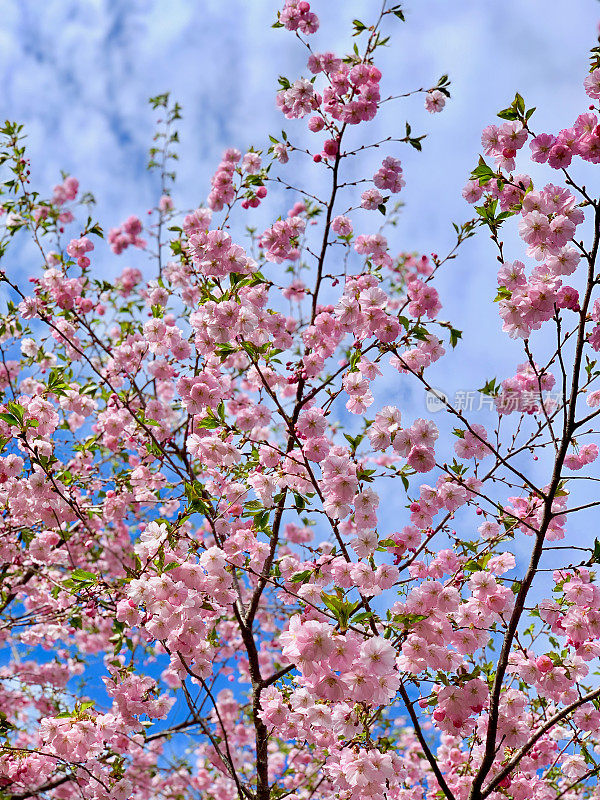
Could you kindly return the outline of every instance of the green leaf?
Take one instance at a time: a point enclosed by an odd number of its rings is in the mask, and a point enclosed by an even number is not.
[[[64,380],[63,370],[52,369],[48,378],[47,387],[49,392],[58,396],[65,396],[70,387],[68,383]]]
[[[512,292],[507,288],[501,285],[498,289],[496,297],[494,298],[494,302],[498,302],[502,300],[509,299],[512,297]]]
[[[296,510],[300,512],[306,508],[306,501],[304,497],[297,493],[294,493],[294,497],[295,505]]]
[[[254,517],[254,529],[269,533],[266,529],[267,525],[268,525],[270,513],[269,510],[266,509],[258,512]]]
[[[470,176],[472,180],[478,180],[480,185],[484,185],[496,177],[496,173],[486,163],[482,157],[480,157],[477,167],[472,172]]]
[[[85,583],[93,582],[93,583],[97,582],[97,576],[90,572],[77,568],[71,574],[71,578],[76,581],[81,582],[87,582]]]
[[[496,378],[494,377],[493,379],[486,381],[485,386],[477,391],[487,396],[495,397],[498,395],[500,388],[496,383]]]
[[[206,417],[198,422],[194,421],[194,426],[197,428],[211,429],[215,429],[220,426],[220,422],[212,417]]]
[[[524,101],[522,96],[517,92],[515,96],[515,100],[514,103],[516,107],[518,112],[521,114],[523,114],[525,110],[525,106]]]
[[[365,611],[367,612],[362,612],[351,618],[351,622],[353,625],[362,623],[371,620],[373,617],[373,613],[369,611]]]
[[[99,224],[95,224],[95,225],[88,229],[88,233],[93,234],[101,238],[105,237],[104,236],[103,230],[100,226]]]
[[[450,336],[450,342],[452,347],[455,348],[458,342],[458,340],[462,338],[462,331],[452,328],[451,327]]]
[[[322,592],[321,597],[325,605],[333,614],[343,630],[347,628],[350,617],[354,611],[358,606],[358,602],[355,603],[346,601],[335,595]]]
[[[8,411],[18,419],[21,424],[23,423],[25,411],[25,408],[19,404],[11,401],[9,401],[7,405]]]
[[[386,539],[384,539],[379,541],[379,547],[383,549],[388,548],[394,548],[398,546],[398,543],[394,540],[390,538]]]
[[[511,108],[507,108],[497,113],[498,117],[503,119],[512,121],[518,119],[518,115],[515,110]]]
[[[414,138],[409,138],[408,142],[413,148],[420,152],[422,151],[422,149],[421,140],[427,137],[423,134],[422,136]]]
[[[525,111],[525,105],[523,97],[517,92],[513,101],[509,107],[498,112],[497,116],[503,119],[510,120],[522,120],[526,118]]]
[[[291,577],[290,582],[295,583],[303,583],[309,579],[312,574],[312,570],[305,570],[300,572],[296,573]]]

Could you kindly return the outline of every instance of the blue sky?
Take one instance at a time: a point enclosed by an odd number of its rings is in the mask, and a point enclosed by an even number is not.
[[[133,213],[141,214],[156,201],[156,186],[144,168],[153,128],[153,115],[145,102],[150,95],[169,90],[183,106],[179,175],[175,199],[179,207],[193,207],[205,199],[210,176],[224,146],[263,146],[269,132],[279,132],[284,120],[273,105],[277,74],[296,75],[303,67],[303,54],[290,33],[270,28],[279,5],[271,0],[45,0],[0,0],[0,77],[0,115],[26,123],[34,181],[41,191],[58,181],[61,168],[75,175],[98,199],[98,216],[106,229]],[[405,4],[407,23],[393,30],[392,46],[379,52],[385,90],[396,92],[433,84],[443,72],[452,78],[452,99],[443,113],[432,118],[422,110],[422,97],[386,109],[370,127],[373,138],[393,132],[403,135],[404,120],[410,120],[416,132],[429,132],[421,155],[406,147],[394,153],[404,161],[407,183],[403,198],[407,204],[393,244],[400,249],[444,253],[451,241],[450,221],[466,219],[471,211],[459,193],[478,155],[480,131],[520,90],[528,104],[539,107],[533,121],[538,130],[566,127],[586,105],[582,87],[588,51],[595,41],[600,5],[596,0],[569,0],[568,6],[546,0],[505,0],[501,4],[474,0],[410,0]],[[469,242],[442,282],[445,313],[476,340],[465,361],[473,366],[487,360],[489,348],[498,342],[498,317],[480,314],[479,299],[493,293],[495,253],[484,238]],[[314,6],[323,22],[313,41],[317,49],[341,49],[348,44],[352,17],[368,20],[379,6],[372,0],[316,0]],[[497,355],[506,359],[507,370],[514,365],[515,351],[505,347]],[[124,261],[107,258],[107,269],[120,271]],[[269,207],[274,217],[286,207]]]
[[[0,0],[0,115],[26,123],[34,183],[44,194],[59,180],[61,168],[78,177],[83,189],[92,191],[98,200],[97,217],[106,230],[133,213],[141,215],[157,200],[156,180],[144,169],[155,118],[146,101],[149,96],[168,90],[183,106],[178,184],[173,196],[178,207],[191,209],[205,200],[210,177],[225,146],[266,146],[268,134],[290,127],[274,106],[277,74],[295,77],[304,69],[304,53],[290,33],[271,29],[279,3],[267,0]],[[596,42],[600,5],[597,0],[569,0],[568,4],[542,0],[504,0],[500,3],[472,0],[406,0],[407,25],[395,24],[390,47],[381,50],[378,62],[384,73],[383,91],[387,95],[434,84],[443,72],[452,78],[452,98],[442,114],[431,116],[424,111],[421,96],[384,109],[369,129],[373,141],[389,134],[404,136],[404,122],[409,119],[416,134],[428,132],[421,155],[406,146],[389,152],[403,160],[407,185],[401,197],[407,204],[392,240],[394,249],[446,253],[452,241],[451,221],[465,221],[472,212],[459,193],[478,157],[481,130],[519,91],[537,111],[532,122],[536,131],[566,128],[589,104],[582,87],[588,64],[588,50]],[[484,234],[468,242],[441,277],[442,315],[464,331],[463,343],[436,383],[447,391],[478,389],[492,374],[507,378],[523,360],[521,349],[501,334],[498,315],[490,310],[496,282],[496,252]],[[372,0],[316,0],[313,4],[323,23],[312,41],[316,50],[347,50],[353,17],[369,21],[380,5]],[[409,407],[409,418],[425,414],[422,391],[397,380],[387,386],[385,401]],[[99,246],[95,262],[112,274],[144,256],[138,253],[116,259]],[[265,226],[289,206],[289,198],[276,197],[256,214],[257,227]],[[14,266],[29,274],[37,269],[24,248]],[[365,212],[356,230],[370,233],[380,222]],[[519,242],[509,236],[507,258],[523,257]],[[540,170],[531,175],[549,180],[556,176]],[[387,152],[373,152],[373,167]]]
[[[45,195],[60,178],[61,168],[79,178],[82,188],[96,195],[98,220],[108,230],[133,213],[141,216],[157,199],[157,183],[145,168],[155,118],[147,104],[148,97],[168,90],[183,106],[178,184],[173,195],[178,207],[191,208],[205,201],[210,177],[225,146],[263,148],[269,133],[278,133],[285,122],[273,103],[278,73],[294,78],[304,68],[304,55],[291,34],[270,28],[280,4],[267,0],[0,0],[0,116],[25,123],[35,186]],[[395,249],[445,253],[453,241],[450,221],[464,221],[471,213],[460,192],[478,156],[481,130],[520,91],[529,106],[538,107],[532,123],[537,131],[565,128],[588,106],[581,84],[587,71],[588,50],[595,43],[600,10],[598,0],[406,0],[407,25],[397,24],[390,47],[379,53],[386,95],[434,84],[444,72],[452,78],[452,97],[443,113],[432,117],[424,112],[421,97],[385,109],[369,129],[372,140],[391,134],[402,136],[407,118],[416,134],[428,132],[421,155],[407,147],[389,152],[403,159],[407,184],[402,196],[407,205],[392,239]],[[499,317],[490,310],[496,282],[496,252],[484,234],[466,244],[440,280],[444,317],[464,331],[463,343],[436,383],[447,391],[477,389],[491,376],[508,377],[523,360],[520,348],[500,333]],[[370,20],[380,3],[366,0],[313,0],[323,26],[313,41],[316,50],[347,48],[352,18]],[[422,392],[397,377],[386,385],[384,401],[406,407],[408,419],[425,414]],[[117,259],[98,246],[95,261],[112,274],[143,257],[138,253]],[[28,259],[32,252],[23,247],[12,267],[32,275],[39,266]],[[273,220],[289,206],[278,196],[269,208]],[[359,232],[370,232],[381,222],[364,214]],[[514,236],[507,251],[511,260],[523,254]],[[521,537],[518,547],[527,552],[531,542]],[[388,511],[394,517],[394,499],[390,491]],[[269,222],[261,210],[257,218],[266,226]]]

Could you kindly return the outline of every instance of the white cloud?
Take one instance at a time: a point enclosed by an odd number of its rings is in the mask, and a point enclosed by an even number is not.
[[[156,182],[145,170],[146,152],[151,140],[153,116],[145,101],[150,95],[169,90],[184,107],[177,201],[181,207],[194,207],[206,197],[209,178],[224,146],[264,146],[267,132],[279,132],[285,123],[273,105],[277,74],[295,75],[302,69],[305,55],[291,34],[270,28],[278,5],[270,0],[47,0],[4,0],[0,5],[3,21],[0,33],[0,115],[26,123],[34,181],[43,192],[57,182],[62,168],[77,176],[98,198],[98,216],[107,229],[133,213],[142,214],[155,200]],[[582,83],[599,16],[595,0],[573,0],[557,14],[549,14],[546,0],[506,0],[500,4],[469,0],[415,0],[406,4],[407,26],[396,23],[391,45],[380,53],[386,90],[394,93],[434,83],[443,72],[451,75],[453,97],[444,112],[434,118],[424,113],[421,97],[384,109],[370,129],[374,140],[390,133],[402,136],[407,118],[416,132],[429,132],[421,155],[406,147],[398,152],[405,164],[407,205],[393,242],[398,249],[445,252],[451,242],[450,220],[461,221],[471,214],[459,193],[477,157],[480,131],[519,90],[530,104],[538,107],[533,123],[537,129],[566,127],[586,106]],[[491,370],[504,377],[524,358],[499,332],[498,317],[483,310],[480,298],[491,298],[495,282],[495,253],[485,237],[469,242],[441,279],[444,315],[466,332],[459,356],[452,358],[452,377],[446,389],[478,388]],[[338,50],[348,44],[351,18],[370,18],[374,4],[365,0],[313,0],[323,22],[315,47]],[[107,259],[105,268],[114,273],[128,262]],[[413,394],[414,415],[424,412],[421,395]],[[20,267],[27,273],[31,268],[22,251]],[[363,215],[366,230],[379,223]],[[373,151],[372,165],[386,153]]]

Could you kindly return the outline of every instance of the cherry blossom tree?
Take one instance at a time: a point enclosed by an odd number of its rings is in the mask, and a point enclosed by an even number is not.
[[[569,128],[543,133],[520,95],[483,131],[481,155],[463,192],[473,218],[454,226],[455,246],[445,257],[392,252],[387,240],[404,182],[402,148],[423,148],[410,125],[381,141],[370,141],[369,124],[382,106],[419,93],[430,113],[440,112],[449,97],[449,79],[423,76],[424,88],[382,86],[377,52],[405,21],[401,7],[386,2],[371,21],[353,21],[348,55],[315,51],[311,43],[320,21],[308,1],[286,0],[274,24],[306,51],[305,76],[281,80],[275,99],[289,129],[260,149],[224,151],[203,207],[179,211],[172,200],[179,108],[166,94],[151,99],[160,117],[149,166],[160,175],[161,195],[146,225],[134,215],[105,235],[75,177],[65,176],[48,199],[33,189],[21,125],[7,122],[2,129],[2,271],[0,461],[1,538],[0,797],[104,800],[206,798],[213,800],[364,800],[503,800],[597,798],[600,767],[600,594],[593,568],[600,560],[596,510],[600,327],[600,206],[591,169],[600,162],[600,48],[594,48],[581,96],[581,113]],[[498,295],[480,300],[523,353],[512,375],[485,379],[481,392],[494,408],[483,426],[455,401],[435,394],[430,367],[460,359],[461,330],[439,317],[444,299],[435,286],[466,240],[479,233],[490,236],[489,261],[498,265]],[[410,383],[439,403],[438,423],[382,401],[383,387]],[[252,225],[252,210],[285,186],[290,208],[259,233]],[[125,265],[112,283],[98,266],[108,245],[117,260],[147,254],[145,271]],[[36,252],[24,280],[11,253],[27,239]],[[360,170],[374,149],[382,156],[375,175]],[[530,164],[547,179],[534,186]],[[505,242],[518,231],[520,247]]]

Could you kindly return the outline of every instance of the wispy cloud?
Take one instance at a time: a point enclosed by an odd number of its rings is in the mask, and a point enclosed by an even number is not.
[[[52,186],[65,168],[98,197],[98,216],[108,228],[132,213],[141,214],[156,201],[156,183],[144,168],[154,120],[145,101],[150,95],[169,90],[184,108],[177,202],[182,207],[194,207],[205,199],[210,175],[224,146],[264,146],[267,133],[281,131],[283,119],[273,105],[277,74],[297,75],[306,57],[292,35],[271,28],[278,5],[269,0],[47,0],[1,0],[0,5],[0,115],[26,123],[35,184],[42,190]],[[599,8],[597,0],[571,0],[567,8],[540,0],[483,3],[479,0],[414,0],[406,3],[407,25],[398,24],[390,45],[379,56],[384,73],[384,91],[396,92],[434,84],[443,72],[451,75],[453,96],[445,111],[433,118],[424,112],[421,97],[384,109],[369,129],[374,140],[390,133],[402,136],[407,118],[416,132],[428,132],[423,155],[406,148],[398,153],[404,161],[407,181],[404,216],[392,239],[396,249],[445,252],[452,242],[450,220],[463,221],[471,212],[459,193],[477,157],[480,131],[519,90],[530,104],[538,107],[533,123],[538,130],[567,126],[586,106],[582,83],[587,65],[587,50],[595,41]],[[439,376],[448,390],[478,388],[492,361],[496,374],[507,375],[523,357],[501,334],[497,315],[481,312],[480,298],[494,296],[495,254],[485,237],[470,241],[441,278],[444,315],[465,331],[464,343],[450,373]],[[316,49],[339,49],[347,45],[351,18],[371,18],[375,4],[366,0],[313,0],[323,25],[314,42]],[[388,400],[401,395],[416,416],[425,411],[421,393],[412,394],[402,378],[388,385]],[[367,231],[379,223],[366,214],[361,219]],[[105,267],[113,273],[126,262],[108,260]],[[386,153],[372,151],[372,166]],[[509,257],[521,254],[514,242]]]

